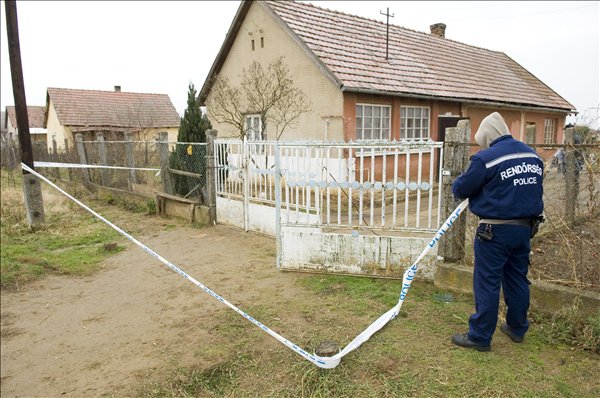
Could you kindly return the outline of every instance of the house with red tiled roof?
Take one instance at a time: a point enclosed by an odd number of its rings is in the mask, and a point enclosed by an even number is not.
[[[528,130],[528,141],[538,143],[561,143],[566,116],[575,112],[574,106],[504,53],[469,45],[445,38],[445,24],[432,25],[431,34],[390,25],[386,56],[386,23],[331,10],[307,3],[291,1],[242,1],[199,95],[200,102],[208,106],[210,116],[211,87],[216,78],[227,77],[232,85],[240,83],[244,69],[255,60],[265,65],[279,57],[284,57],[297,87],[301,88],[310,100],[312,110],[302,115],[296,127],[282,134],[282,140],[318,140],[349,141],[375,139],[392,140],[426,140],[443,141],[445,128],[455,126],[460,119],[470,118],[473,136],[483,118],[494,111],[500,111],[515,137],[524,141]],[[221,136],[236,135],[235,128],[211,121]],[[265,139],[274,139],[267,122]],[[253,118],[252,109],[247,109],[247,118]]]
[[[76,134],[82,134],[84,140],[95,140],[95,133],[103,133],[105,140],[117,141],[124,140],[125,132],[131,132],[135,141],[142,141],[153,140],[159,132],[168,132],[168,141],[176,141],[180,122],[180,118],[168,95],[164,94],[137,93],[121,91],[120,86],[115,86],[115,91],[109,91],[56,88],[47,88],[46,111],[44,122],[48,132],[49,147],[52,140],[56,140],[58,148],[64,148],[66,139],[69,145],[73,145]]]
[[[45,106],[27,106],[28,119],[31,141],[34,142],[45,142],[47,138],[47,132],[44,126]],[[4,113],[3,128],[8,139],[11,139],[18,143],[18,130],[16,112],[16,108],[13,106],[7,106]]]

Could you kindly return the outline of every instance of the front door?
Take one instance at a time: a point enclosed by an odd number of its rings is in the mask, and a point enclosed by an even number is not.
[[[458,116],[438,116],[438,137],[437,142],[445,142],[445,134],[446,128],[457,127],[458,121],[464,119]]]

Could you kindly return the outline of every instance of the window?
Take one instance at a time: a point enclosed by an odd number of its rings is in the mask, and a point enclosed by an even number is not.
[[[400,138],[404,140],[426,140],[430,138],[429,123],[430,125],[429,111],[429,107],[406,107],[402,106],[400,110],[400,119],[401,123],[400,128]]]
[[[544,122],[544,144],[552,144],[556,143],[557,139],[556,134],[557,133],[556,126],[556,119],[545,119]]]
[[[390,127],[391,106],[381,105],[357,104],[356,107],[356,140],[391,140]]]
[[[255,42],[252,38],[251,42],[251,46],[253,52],[255,49]]]
[[[264,48],[264,37],[261,37],[261,48]]]
[[[260,141],[264,139],[262,136],[262,125],[260,115],[255,114],[253,115],[247,115],[246,118],[245,128],[246,136],[248,141]]]

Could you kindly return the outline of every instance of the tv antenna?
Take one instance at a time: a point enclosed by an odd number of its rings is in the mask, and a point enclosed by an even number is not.
[[[383,13],[380,9],[380,14],[386,16],[386,60],[388,60],[389,48],[389,18],[392,17],[393,19],[394,15],[395,14],[390,14],[389,11],[389,7],[387,7],[387,9],[386,13]]]

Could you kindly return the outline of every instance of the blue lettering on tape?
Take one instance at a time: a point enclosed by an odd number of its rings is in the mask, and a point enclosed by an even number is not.
[[[408,290],[410,286],[410,283],[406,283],[405,281],[401,290],[400,299],[402,301],[404,300],[407,294]]]

